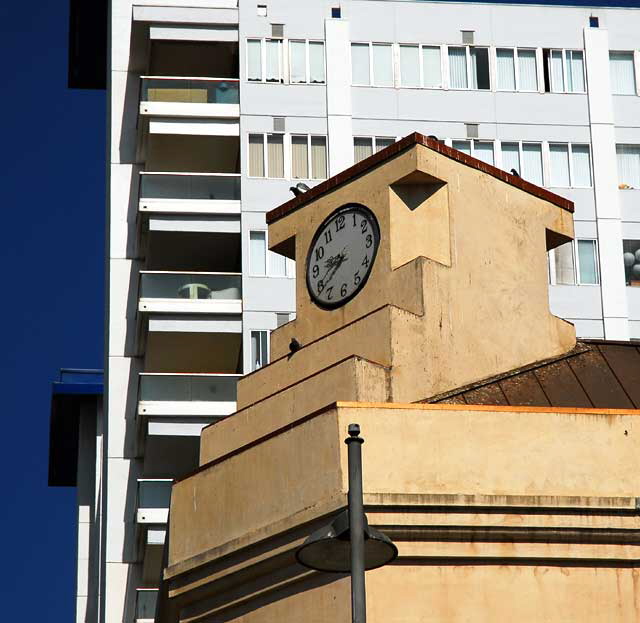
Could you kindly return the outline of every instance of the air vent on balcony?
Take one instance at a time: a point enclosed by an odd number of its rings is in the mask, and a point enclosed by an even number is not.
[[[461,31],[462,37],[462,43],[468,45],[473,45],[474,43],[474,31],[464,30]]]
[[[274,117],[273,120],[273,131],[276,132],[284,132],[285,130],[285,118],[283,117]]]
[[[271,27],[272,31],[271,36],[275,38],[283,38],[284,36],[284,25],[282,24],[271,24]]]
[[[478,124],[466,123],[465,125],[467,138],[478,138],[479,134],[479,128]]]

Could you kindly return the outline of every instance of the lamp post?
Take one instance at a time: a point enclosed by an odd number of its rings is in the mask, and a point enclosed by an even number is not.
[[[362,445],[365,441],[360,435],[360,425],[351,423],[348,428],[348,437],[344,440],[348,447],[348,510],[341,513],[329,524],[311,534],[296,552],[296,558],[300,564],[312,569],[326,572],[351,573],[351,589],[352,623],[366,623],[365,571],[382,566],[397,558],[398,549],[386,535],[368,526],[363,506],[362,469]]]

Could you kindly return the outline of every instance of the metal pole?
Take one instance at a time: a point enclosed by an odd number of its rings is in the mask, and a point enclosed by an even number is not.
[[[366,623],[365,570],[364,547],[364,519],[362,477],[362,463],[361,446],[364,441],[359,435],[361,427],[357,424],[349,424],[348,429],[349,437],[344,440],[348,447],[348,467],[349,483],[348,496],[350,539],[351,567],[351,583],[352,623]]]

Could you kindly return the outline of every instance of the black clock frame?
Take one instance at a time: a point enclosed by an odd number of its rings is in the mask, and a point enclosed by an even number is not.
[[[362,204],[356,203],[348,203],[338,208],[328,215],[318,227],[309,246],[305,264],[305,277],[307,290],[313,303],[319,307],[326,310],[332,310],[340,307],[346,304],[361,292],[365,286],[369,277],[373,270],[380,242],[380,229],[378,221],[374,213],[367,207]],[[374,240],[374,248],[371,260],[371,267],[353,292],[345,298],[334,303],[328,303],[318,300],[311,287],[309,275],[309,268],[312,251],[322,232],[328,223],[344,212],[353,211],[354,209],[365,214],[372,224]]]

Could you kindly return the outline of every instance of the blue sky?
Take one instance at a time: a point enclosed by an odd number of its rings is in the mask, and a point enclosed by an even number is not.
[[[68,1],[4,2],[0,3],[2,83],[2,147],[0,153],[2,224],[0,231],[0,269],[3,294],[0,312],[3,351],[1,381],[3,443],[0,457],[3,486],[0,526],[3,560],[0,584],[3,597],[2,621],[42,618],[53,623],[73,621],[75,614],[75,488],[47,488],[48,439],[50,387],[59,367],[102,367],[103,350],[105,93],[66,89]]]

